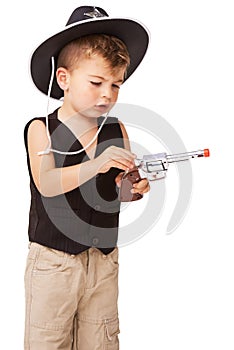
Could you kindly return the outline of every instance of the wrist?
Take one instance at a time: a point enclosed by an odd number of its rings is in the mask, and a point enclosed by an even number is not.
[[[99,157],[95,158],[89,161],[92,163],[90,164],[93,170],[94,174],[95,175],[99,174],[101,169],[101,165]]]

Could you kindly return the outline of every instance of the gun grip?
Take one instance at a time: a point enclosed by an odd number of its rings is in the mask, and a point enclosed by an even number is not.
[[[123,174],[122,180],[121,181],[121,185],[119,193],[119,200],[122,202],[126,202],[138,200],[142,198],[143,197],[141,194],[137,193],[132,194],[131,191],[132,187],[133,189],[133,184],[139,182],[141,179],[140,175],[137,168],[136,167]]]

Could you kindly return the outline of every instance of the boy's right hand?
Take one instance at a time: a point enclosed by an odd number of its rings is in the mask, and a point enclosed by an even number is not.
[[[114,167],[122,170],[125,171],[134,167],[135,165],[134,160],[136,157],[136,155],[126,149],[114,146],[110,146],[99,156],[94,160],[97,162],[98,167],[97,172],[100,173],[105,173],[109,171],[111,167]]]

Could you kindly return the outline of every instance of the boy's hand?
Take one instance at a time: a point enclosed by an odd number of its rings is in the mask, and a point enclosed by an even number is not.
[[[132,194],[137,193],[139,193],[143,195],[144,194],[148,192],[149,192],[150,188],[149,182],[148,179],[145,178],[143,179],[138,182],[134,184],[133,185],[133,189],[131,191]]]
[[[133,183],[133,187],[131,191],[132,194],[137,193],[144,194],[150,191],[150,187],[148,179],[144,178],[145,179],[142,179],[138,182],[134,184]],[[118,174],[118,175],[115,179],[116,184],[120,189],[121,185],[121,179],[122,181],[123,172],[122,172]]]
[[[111,166],[125,171],[134,167],[135,166],[134,161],[136,157],[136,155],[129,151],[129,150],[114,146],[110,146],[99,156],[95,160],[97,164],[98,168],[98,173],[105,173],[110,170]]]

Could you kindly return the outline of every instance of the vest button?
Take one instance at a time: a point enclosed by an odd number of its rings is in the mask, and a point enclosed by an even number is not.
[[[99,239],[96,237],[95,236],[92,240],[93,246],[97,246],[98,242],[99,244]]]
[[[100,211],[101,207],[101,206],[97,204],[97,206],[96,204],[94,208],[96,211]]]

